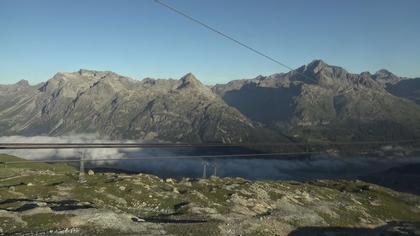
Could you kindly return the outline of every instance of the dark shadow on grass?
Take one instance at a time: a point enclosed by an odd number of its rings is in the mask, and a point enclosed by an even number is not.
[[[145,222],[153,223],[168,224],[200,224],[209,222],[207,220],[199,219],[180,219],[162,218],[151,217],[149,218],[144,218]]]
[[[198,224],[207,223],[210,221],[207,219],[203,218],[199,216],[189,215],[185,215],[185,207],[189,205],[189,201],[185,201],[174,205],[174,209],[175,211],[174,213],[164,214],[159,214],[154,216],[146,217],[140,217],[146,222],[154,223],[171,224]]]
[[[27,185],[25,183],[21,182],[21,183],[9,185],[0,186],[0,188],[7,188],[20,186]]]
[[[23,199],[10,199],[4,200],[0,202],[0,206],[6,204],[18,203],[22,203],[22,205],[14,209],[6,209],[0,208],[0,209],[12,212],[21,212],[34,209],[40,207],[39,202],[40,202],[44,203],[54,211],[65,211],[70,210],[87,209],[94,208],[93,204],[87,203],[81,203],[77,201],[73,200],[53,201],[41,201],[33,199],[25,199],[21,198]]]
[[[411,193],[412,194],[420,195],[420,164],[413,163],[402,166],[391,168],[385,171],[365,176],[360,177],[361,180],[378,185],[392,189],[399,192]]]
[[[420,222],[390,222],[386,224],[386,225],[374,228],[367,228],[345,227],[301,227],[291,232],[288,236],[305,236],[309,235],[314,236],[397,236],[401,235],[408,236],[414,236],[420,234]]]

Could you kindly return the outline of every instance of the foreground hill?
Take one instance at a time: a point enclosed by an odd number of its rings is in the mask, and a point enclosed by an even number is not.
[[[403,194],[385,188],[359,181],[323,181],[305,182],[283,181],[259,181],[253,182],[237,178],[183,179],[178,181],[171,179],[162,180],[154,176],[141,174],[135,175],[108,173],[92,173],[86,176],[86,183],[78,183],[78,172],[70,166],[38,163],[39,164],[9,164],[7,168],[0,167],[0,234],[49,235],[63,234],[68,235],[119,235],[123,234],[162,235],[323,235],[335,232],[340,235],[415,235],[419,233],[420,225],[411,222],[420,222],[420,199],[417,195]],[[0,155],[0,161],[15,161],[20,159],[15,157]]]

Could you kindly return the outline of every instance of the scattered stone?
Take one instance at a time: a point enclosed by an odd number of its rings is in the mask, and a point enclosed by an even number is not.
[[[174,184],[175,183],[173,179],[171,178],[169,178],[164,181],[167,183]]]
[[[94,191],[100,193],[101,193],[105,192],[106,188],[104,187],[102,187]]]
[[[45,202],[37,202],[36,204],[40,207],[47,207],[48,204]]]
[[[175,186],[172,191],[173,192],[179,194],[179,191]]]
[[[188,180],[189,181],[183,181],[182,184],[188,187],[192,187],[192,183]]]
[[[134,216],[135,217],[130,218],[134,221],[132,222],[145,222],[145,220]]]
[[[93,176],[95,174],[93,170],[89,170],[88,173],[89,176]]]
[[[228,185],[224,186],[224,189],[231,191],[234,190],[234,189],[239,187],[241,185],[237,184],[230,184],[232,185]]]
[[[342,192],[341,188],[350,189],[354,186],[353,182],[339,181],[309,182],[305,183],[284,181],[257,181],[251,182],[230,178],[212,178],[200,181],[184,179],[177,181],[171,178],[163,180],[150,175],[115,175],[96,173],[95,182],[84,185],[77,184],[77,175],[64,176],[60,173],[36,180],[34,184],[28,182],[29,176],[35,176],[39,173],[34,172],[6,184],[23,183],[21,187],[2,185],[10,191],[0,191],[0,199],[7,201],[0,203],[0,235],[8,235],[23,229],[31,235],[87,235],[84,229],[91,229],[95,232],[109,231],[119,235],[183,235],[172,232],[174,229],[159,222],[159,218],[145,221],[141,216],[172,216],[162,217],[162,221],[178,221],[204,221],[200,224],[190,224],[191,232],[198,230],[214,229],[217,235],[290,235],[296,228],[310,226],[329,227],[341,220],[346,221],[347,226],[368,228],[386,224],[394,216],[385,211],[390,209],[396,212],[395,220],[403,219],[397,214],[419,221],[420,199],[416,196],[407,196],[391,190],[379,187],[381,191],[374,191],[363,182],[358,182],[357,191],[362,186],[367,196],[352,191]],[[42,225],[44,231],[31,233],[35,224]],[[378,207],[383,208],[384,216],[376,214]],[[56,181],[63,179],[59,185],[48,185]],[[37,186],[30,189],[24,185]],[[14,192],[16,188],[23,191]],[[401,225],[390,225],[395,228]],[[55,225],[49,225],[53,220]]]
[[[127,201],[123,198],[118,197],[111,194],[103,194],[107,197],[115,201],[119,204],[123,205],[127,205]]]

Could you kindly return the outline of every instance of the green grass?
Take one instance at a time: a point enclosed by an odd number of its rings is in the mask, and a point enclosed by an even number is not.
[[[69,226],[69,218],[73,215],[59,215],[53,214],[44,213],[40,214],[37,214],[20,217],[24,223],[18,223],[12,218],[4,217],[0,217],[0,229],[2,229],[4,233],[18,233],[43,232],[53,230],[61,230]]]
[[[173,224],[167,225],[164,227],[167,232],[171,234],[177,235],[188,236],[199,236],[203,235],[210,236],[216,236],[220,235],[220,231],[217,223],[214,223],[210,222],[210,223],[188,224]]]
[[[7,173],[8,171],[12,171],[17,169],[34,170],[46,170],[53,171],[59,173],[71,172],[75,172],[76,170],[74,167],[64,163],[51,164],[45,163],[32,163],[27,160],[13,156],[4,154],[0,154],[0,171],[2,170],[3,173]],[[5,166],[4,162],[16,162],[19,161],[24,161],[22,162],[28,161],[28,163],[9,163]]]
[[[39,232],[53,230],[58,230],[63,229],[67,227],[69,227],[69,220],[68,220],[70,216],[64,215],[60,215],[44,213],[42,214],[36,214],[28,216],[23,216],[22,219],[23,220],[27,223],[26,228],[31,230],[29,232],[37,231]]]
[[[331,225],[336,226],[350,226],[359,224],[361,218],[367,218],[362,213],[363,210],[367,212],[373,219],[381,219],[386,221],[390,221],[394,220],[399,221],[420,221],[420,212],[412,212],[413,205],[413,201],[405,201],[403,196],[396,197],[391,190],[376,186],[374,187],[366,183],[358,181],[324,181],[322,182],[312,182],[311,184],[320,187],[317,191],[328,189],[333,191],[328,191],[328,195],[336,197],[335,201],[339,201],[344,206],[350,207],[353,209],[347,209],[343,207],[336,207],[335,212],[339,217],[333,217],[323,214],[323,218]],[[349,197],[344,196],[349,196],[363,204],[360,206],[349,200]]]

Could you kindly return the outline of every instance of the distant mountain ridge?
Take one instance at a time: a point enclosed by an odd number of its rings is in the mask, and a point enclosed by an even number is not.
[[[410,80],[398,77],[385,70],[381,70],[373,75],[367,72],[359,74],[353,74],[338,66],[331,66],[321,60],[314,61],[293,71],[283,74],[275,74],[267,77],[261,76],[254,79],[232,81],[226,84],[213,86],[213,91],[218,94],[231,106],[235,107],[252,120],[258,121],[271,128],[290,135],[308,138],[349,139],[359,140],[369,138],[389,139],[417,137],[419,135],[420,107],[408,99],[410,96],[404,96],[405,92],[395,93],[393,89],[400,84]]]
[[[0,85],[0,130],[2,135],[60,135],[76,133],[96,133],[116,139],[140,139],[191,142],[222,142],[226,143],[249,142],[268,142],[287,141],[291,139],[361,140],[374,138],[387,139],[412,138],[420,136],[419,79],[408,79],[399,77],[386,70],[377,71],[374,75],[367,72],[353,74],[338,66],[331,66],[321,60],[316,60],[291,72],[257,77],[253,79],[237,80],[211,87],[203,84],[190,72],[178,80],[170,79],[155,79],[147,78],[139,81],[108,71],[81,70],[71,73],[58,73],[47,82],[32,86],[25,80],[13,85]]]

